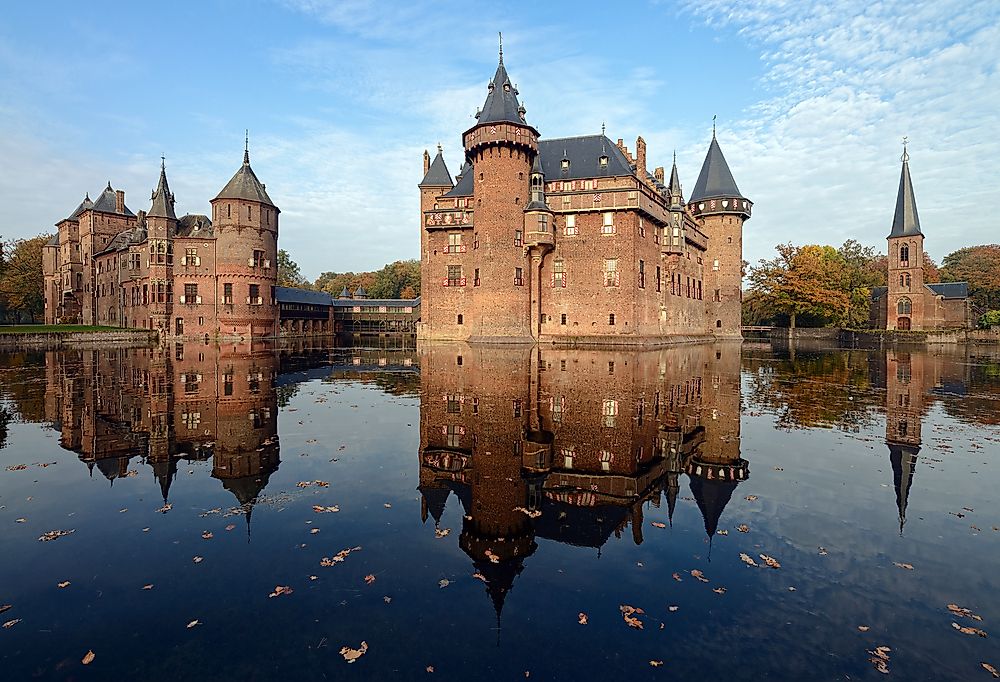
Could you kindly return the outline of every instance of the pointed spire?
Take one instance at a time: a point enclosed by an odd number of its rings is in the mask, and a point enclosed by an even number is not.
[[[922,235],[908,163],[909,157],[907,148],[908,140],[904,136],[903,141],[902,166],[892,227],[889,237],[896,237]]]
[[[523,109],[517,99],[518,91],[511,81],[506,71],[501,52],[500,58],[496,72],[488,87],[488,94],[486,100],[477,117],[477,125],[486,123],[509,122],[523,125],[525,122]]]
[[[908,496],[912,484],[914,471],[920,447],[913,445],[894,443],[889,443],[890,455],[890,460],[893,472],[893,481],[895,490],[899,522],[899,531],[902,536],[906,517],[906,510],[908,503]]]
[[[248,140],[248,132],[247,134],[243,163],[231,179],[213,201],[221,199],[239,199],[252,201],[277,208],[268,195],[265,187],[256,176],[249,163]]]
[[[715,129],[713,123],[713,136],[699,176],[688,201],[700,201],[704,199],[719,198],[744,198],[737,186],[720,147],[715,135]]]
[[[503,53],[502,36],[502,32],[498,32],[499,38],[499,62],[502,66],[503,62]]]
[[[154,191],[151,198],[152,204],[146,217],[158,217],[176,220],[176,215],[174,209],[174,197],[169,188],[165,171],[165,157],[161,156],[161,171],[157,187]]]
[[[438,187],[450,189],[454,186],[450,173],[443,158],[442,146],[438,144],[438,150],[425,175],[417,187]]]
[[[671,205],[680,205],[684,204],[676,160],[676,151],[674,151],[673,158],[673,163],[668,185],[668,191],[671,201]]]
[[[244,162],[243,160],[244,165],[249,165],[250,161],[249,160],[249,136],[248,129],[245,129],[245,145]]]

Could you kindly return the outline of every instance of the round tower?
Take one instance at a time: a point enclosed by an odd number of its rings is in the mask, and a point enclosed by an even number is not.
[[[480,287],[474,291],[474,304],[470,312],[471,336],[498,336],[530,339],[532,335],[531,306],[532,275],[524,231],[524,210],[529,201],[529,175],[538,150],[538,131],[526,123],[524,107],[517,102],[518,91],[506,72],[501,46],[498,68],[488,88],[488,95],[475,125],[463,134],[466,159],[472,166],[474,194],[474,222],[478,245],[471,260],[480,277]],[[480,331],[485,327],[490,331],[485,334]]]
[[[258,180],[250,165],[248,149],[246,148],[242,166],[212,202],[212,217],[216,239],[216,289],[214,293],[220,335],[260,337],[274,335],[278,327],[278,312],[274,292],[277,281],[278,218],[280,211],[267,195],[265,185]]]
[[[705,256],[705,292],[706,316],[710,331],[720,338],[741,338],[741,314],[743,263],[742,254],[742,226],[751,216],[752,202],[740,193],[717,140],[713,124],[713,136],[698,179],[688,201],[688,209],[708,238],[708,246]]]

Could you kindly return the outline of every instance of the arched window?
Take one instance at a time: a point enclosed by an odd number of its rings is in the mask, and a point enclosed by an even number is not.
[[[905,297],[900,299],[897,304],[897,314],[902,315],[907,315],[911,314],[911,300]]]
[[[900,249],[900,265],[904,266],[908,266],[909,256],[909,245],[903,245]]]

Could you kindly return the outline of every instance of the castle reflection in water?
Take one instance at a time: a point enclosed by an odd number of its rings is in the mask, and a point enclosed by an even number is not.
[[[61,445],[106,479],[153,473],[167,502],[181,461],[211,461],[212,473],[248,516],[279,466],[278,412],[298,383],[314,379],[354,380],[362,376],[394,376],[380,383],[387,392],[420,397],[419,512],[425,524],[440,522],[447,505],[460,505],[463,520],[458,542],[484,580],[499,615],[505,596],[541,538],[598,550],[613,537],[629,534],[636,544],[643,542],[643,510],[667,507],[656,517],[670,523],[683,486],[688,488],[702,516],[705,534],[712,538],[737,487],[751,476],[750,465],[741,455],[741,409],[773,411],[780,427],[842,427],[884,412],[886,442],[896,495],[901,533],[921,445],[921,422],[933,399],[945,400],[945,409],[976,409],[966,394],[972,375],[967,357],[891,351],[853,351],[802,356],[756,355],[751,347],[734,344],[696,345],[644,351],[429,345],[414,349],[353,349],[295,346],[179,344],[147,349],[46,352],[44,419],[61,433]]]

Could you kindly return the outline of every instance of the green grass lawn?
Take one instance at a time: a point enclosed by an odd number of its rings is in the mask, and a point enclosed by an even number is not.
[[[29,334],[52,333],[85,332],[118,331],[122,331],[123,328],[103,326],[79,325],[37,325],[24,324],[20,325],[0,325],[0,334]]]

